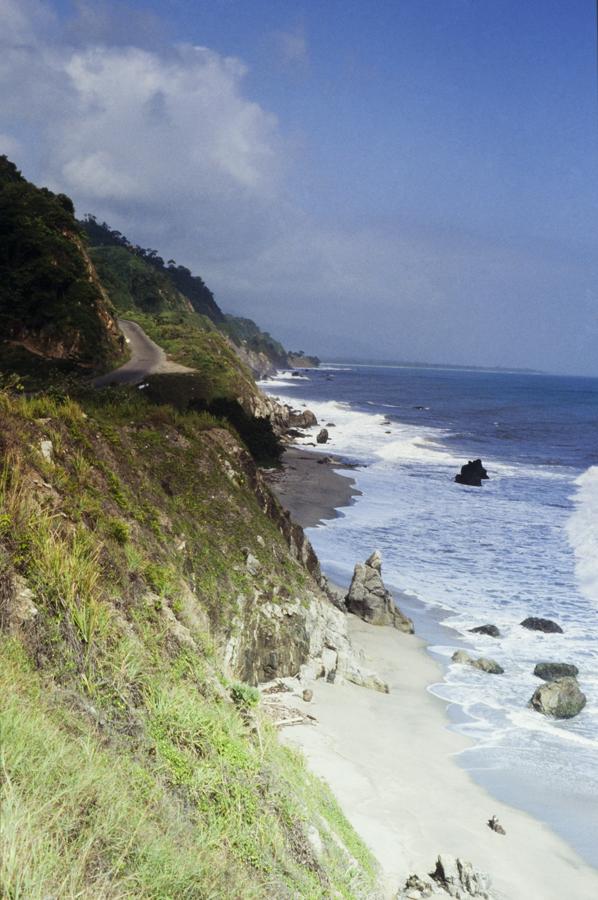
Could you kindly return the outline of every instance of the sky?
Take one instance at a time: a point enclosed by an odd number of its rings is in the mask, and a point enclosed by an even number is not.
[[[225,311],[251,317],[289,347],[328,357],[536,368],[555,372],[598,375],[598,103],[595,0],[264,0],[189,0],[122,2],[51,0],[0,0],[0,147],[32,181],[71,195],[79,214],[92,213],[143,245],[200,273]]]

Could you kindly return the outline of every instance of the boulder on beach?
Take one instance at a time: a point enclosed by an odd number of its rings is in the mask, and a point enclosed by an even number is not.
[[[568,676],[544,683],[537,688],[530,700],[529,705],[542,714],[556,718],[571,718],[577,715],[586,705],[586,697],[581,690],[575,678]]]
[[[470,654],[463,650],[458,650],[451,657],[452,661],[459,664],[469,665],[475,668],[490,674],[504,674],[504,669],[495,661],[484,657],[476,658],[472,657]]]
[[[316,438],[317,443],[322,444],[326,443],[329,439],[329,434],[327,428],[322,428],[318,434]]]
[[[490,893],[488,877],[474,868],[472,864],[447,854],[441,854],[437,859],[434,871],[425,875],[413,874],[409,876],[404,886],[396,895],[397,900],[420,900],[446,897],[461,898],[477,898],[477,900],[493,900],[494,895]]]
[[[574,677],[578,675],[579,671],[578,667],[572,664],[555,662],[539,662],[534,669],[534,675],[546,681],[552,681],[567,676]]]
[[[488,474],[482,463],[481,459],[475,459],[462,466],[460,473],[455,476],[455,482],[470,486],[481,486],[482,480],[488,480]]]
[[[541,631],[545,633],[563,633],[563,630],[559,624],[551,620],[537,617],[528,617],[519,624],[527,629]]]
[[[500,631],[496,625],[490,624],[484,624],[486,625],[477,626],[468,630],[472,633],[484,634],[498,639],[501,635]]]
[[[288,425],[291,427],[306,429],[317,425],[318,423],[315,415],[309,408],[302,411],[292,410],[289,412]]]
[[[347,609],[367,622],[374,625],[390,625],[406,633],[413,633],[413,623],[397,607],[390,592],[385,587],[381,575],[382,559],[381,554],[376,549],[364,564],[356,564],[351,584],[345,601]]]

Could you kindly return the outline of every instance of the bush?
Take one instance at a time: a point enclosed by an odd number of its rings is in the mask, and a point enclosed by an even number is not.
[[[233,702],[240,708],[246,709],[258,706],[260,695],[258,689],[248,684],[239,682],[232,686],[230,691]]]

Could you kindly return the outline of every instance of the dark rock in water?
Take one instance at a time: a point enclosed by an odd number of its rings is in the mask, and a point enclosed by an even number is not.
[[[356,565],[349,591],[346,597],[346,603],[347,609],[367,622],[374,625],[389,625],[407,633],[413,633],[413,622],[403,614],[394,603],[393,597],[383,584],[381,573],[382,560],[379,551],[374,551],[365,563]]]
[[[586,698],[580,689],[576,679],[572,677],[564,677],[543,684],[536,689],[530,701],[530,706],[545,715],[557,718],[571,718],[577,715],[586,705]]]
[[[329,434],[326,428],[322,428],[318,434],[316,438],[317,443],[322,444],[326,443],[329,438]]]
[[[484,634],[498,639],[501,635],[498,627],[492,624],[486,624],[469,629],[469,633],[475,633]]]
[[[300,373],[296,371],[292,372],[292,377],[300,377]]]
[[[577,676],[579,672],[578,667],[572,664],[553,662],[541,662],[536,665],[533,674],[545,681],[553,681],[562,677],[568,676],[573,677]]]
[[[488,820],[487,824],[490,829],[497,833],[504,835],[507,833],[500,823],[497,817],[494,815]]]
[[[481,459],[477,459],[462,466],[460,474],[456,475],[454,480],[458,483],[470,486],[481,486],[481,481],[488,479],[487,470],[483,467]]]
[[[334,427],[336,427],[334,422],[327,422],[326,425],[327,428]]]
[[[504,669],[498,663],[490,659],[482,657],[476,659],[472,657],[465,650],[457,650],[452,656],[452,661],[457,663],[469,665],[489,674],[504,674]]]
[[[535,617],[528,617],[520,623],[520,625],[530,630],[535,630],[547,633],[563,633],[563,630],[559,624],[551,620]]]
[[[302,695],[302,699],[306,702],[311,702],[311,701],[313,697],[313,691],[307,688],[303,690]]]

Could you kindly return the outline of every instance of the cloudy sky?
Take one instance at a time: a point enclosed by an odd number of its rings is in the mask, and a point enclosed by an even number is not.
[[[81,215],[90,211],[144,245],[201,273],[224,310],[253,317],[289,346],[331,357],[536,367],[552,371],[598,375],[598,116],[595,3],[591,0],[185,0],[104,3],[99,0],[0,0],[0,146],[32,181],[71,194]]]

